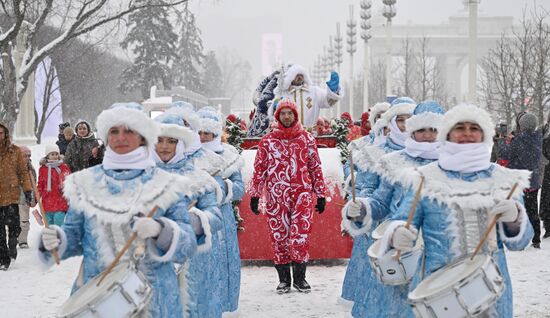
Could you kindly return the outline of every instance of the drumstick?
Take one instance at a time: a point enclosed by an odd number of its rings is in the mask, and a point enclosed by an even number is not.
[[[30,179],[32,187],[39,205],[39,211],[41,215],[43,223],[45,228],[49,228],[49,224],[45,214],[46,213],[43,205],[42,198],[37,188],[36,183],[33,177],[31,176],[30,175]],[[57,249],[54,249],[50,252],[54,258],[56,264],[59,265],[60,261]]]
[[[120,259],[125,253],[133,242],[137,237],[137,233],[135,232],[134,232],[118,254],[117,254],[115,258],[102,274],[96,286],[99,286],[104,279],[112,270],[118,263]],[[147,217],[151,218],[154,214],[158,208],[158,206],[154,206],[154,208],[150,211],[146,217]]]
[[[477,254],[488,237],[490,233],[496,224],[500,216],[499,215],[495,215],[492,219],[484,235],[476,247],[476,248],[470,259],[472,261]],[[512,196],[518,185],[518,183],[515,183],[509,193],[508,192],[507,200],[511,199]]]
[[[416,209],[417,204],[420,198],[421,189],[422,189],[424,182],[424,176],[421,176],[420,184],[419,185],[417,189],[413,203],[411,207],[405,227],[407,229],[409,229],[411,223]],[[401,253],[400,249],[399,251],[398,249],[396,256],[396,260],[399,260]]]
[[[352,196],[352,200],[355,204],[356,199],[355,184],[354,167],[352,153],[351,151],[349,155],[350,173],[351,178]]]

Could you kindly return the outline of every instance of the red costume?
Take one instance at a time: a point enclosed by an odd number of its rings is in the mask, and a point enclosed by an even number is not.
[[[369,120],[369,114],[368,112],[364,112],[361,116],[361,135],[364,136],[368,135],[370,132],[371,128]]]
[[[348,131],[347,140],[350,141],[354,140],[362,136],[361,133],[361,128],[355,125],[351,116],[348,112],[345,112],[340,115],[341,119],[346,119],[348,122]]]
[[[304,130],[298,120],[298,113],[295,104],[289,100],[278,104],[275,118],[278,123],[277,129],[263,137],[259,144],[254,164],[254,172],[250,193],[251,197],[261,197],[265,188],[266,194],[266,209],[271,235],[275,264],[286,264],[290,262],[303,263],[308,261],[309,237],[314,206],[314,194],[318,197],[324,197],[325,187],[321,165],[315,140],[312,135]],[[291,108],[295,116],[295,120],[290,127],[284,127],[279,118],[280,111],[285,108]]]
[[[39,175],[37,187],[42,199],[45,212],[66,212],[68,208],[68,204],[62,192],[64,178],[71,173],[69,167],[64,162],[58,166],[59,172],[54,168],[51,168],[50,185],[50,189],[48,192],[48,168],[46,165],[42,165],[39,169]]]

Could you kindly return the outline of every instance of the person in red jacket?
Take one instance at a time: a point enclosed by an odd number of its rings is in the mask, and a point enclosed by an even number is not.
[[[369,112],[364,112],[361,116],[361,135],[364,136],[368,135],[369,134],[371,129],[371,125],[369,119]]]
[[[305,279],[306,267],[309,257],[309,234],[311,230],[315,195],[317,199],[316,209],[321,214],[325,208],[325,185],[319,157],[314,137],[304,129],[298,120],[298,114],[295,103],[287,99],[283,99],[278,105],[274,116],[278,124],[276,129],[263,137],[258,146],[254,164],[254,173],[250,190],[251,202],[251,209],[255,214],[259,214],[259,197],[266,193],[266,211],[274,255],[273,259],[278,273],[280,282],[276,290],[279,294],[290,292],[291,276],[290,263],[292,263],[293,279],[293,285],[299,292],[308,292],[312,289]]]
[[[348,123],[348,132],[347,139],[348,141],[352,141],[360,137],[361,137],[361,128],[355,125],[351,116],[349,112],[345,112],[341,114],[340,118],[342,119],[346,119]]]
[[[64,222],[65,215],[68,208],[67,202],[63,196],[62,188],[65,177],[71,173],[69,167],[61,159],[58,146],[56,145],[46,145],[45,150],[45,158],[40,161],[41,165],[39,169],[38,188],[46,215],[48,223],[53,225],[62,226]]]

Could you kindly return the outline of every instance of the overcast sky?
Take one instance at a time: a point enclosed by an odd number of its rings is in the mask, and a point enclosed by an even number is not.
[[[222,47],[234,49],[244,58],[250,61],[255,77],[259,76],[261,71],[261,51],[262,33],[282,33],[282,54],[284,59],[298,63],[308,67],[313,64],[313,59],[322,51],[323,45],[328,45],[328,36],[336,34],[336,23],[340,22],[344,26],[349,17],[349,4],[355,5],[355,17],[359,19],[359,0],[195,0],[191,0],[191,6],[203,35],[203,41],[207,50],[216,50]],[[464,8],[461,0],[397,0],[397,14],[393,24],[436,24],[447,23],[449,17],[460,13]],[[513,16],[518,20],[524,8],[532,8],[534,4],[550,11],[550,0],[481,0],[479,5],[480,15],[493,16]],[[373,4],[372,16],[381,16],[382,0],[375,0]]]

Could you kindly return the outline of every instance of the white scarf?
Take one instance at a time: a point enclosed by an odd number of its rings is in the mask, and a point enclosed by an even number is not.
[[[408,137],[405,142],[405,152],[412,157],[416,158],[419,157],[425,159],[438,159],[440,152],[441,142],[418,142],[410,137]]]
[[[475,172],[485,170],[491,166],[490,157],[491,155],[490,150],[485,143],[477,143],[459,144],[447,141],[446,140],[440,149],[439,164],[440,167],[446,170],[467,173]]]
[[[202,145],[203,147],[212,151],[216,153],[222,152],[224,149],[221,142],[221,137],[219,136],[215,138],[214,139],[214,140],[207,142],[202,143]]]
[[[182,160],[186,157],[185,151],[185,147],[184,143],[180,140],[178,140],[178,142],[176,146],[175,155],[165,164],[173,164],[178,162]],[[153,159],[156,163],[165,163],[158,155],[158,154],[155,150],[152,155]]]
[[[391,119],[389,126],[390,130],[389,138],[394,142],[394,143],[400,146],[405,147],[405,142],[408,137],[408,133],[406,132],[401,132],[401,131],[397,125],[396,122],[397,115]]]
[[[200,137],[197,132],[193,132],[193,140],[191,144],[186,148],[184,153],[187,155],[195,153],[198,150],[202,147],[202,145],[200,141]]]
[[[126,154],[118,154],[113,151],[108,145],[106,149],[103,160],[103,165],[104,169],[111,170],[125,170],[136,169],[143,170],[155,166],[155,162],[151,157],[148,150],[146,146],[141,146],[130,152]]]

